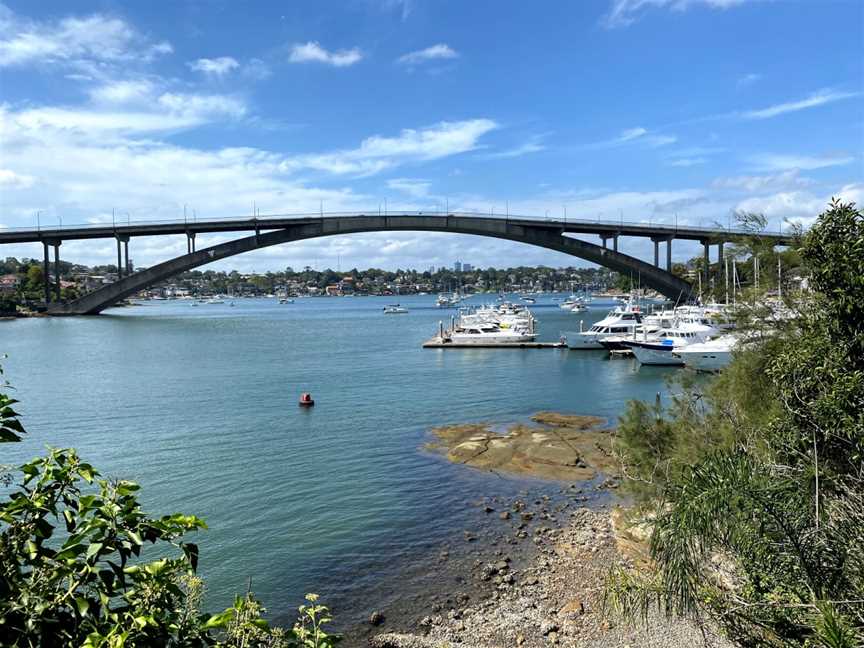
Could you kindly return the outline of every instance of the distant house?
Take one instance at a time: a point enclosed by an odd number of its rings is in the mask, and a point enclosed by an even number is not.
[[[17,275],[13,274],[7,274],[0,277],[0,293],[11,294],[15,292],[19,284],[19,279]]]

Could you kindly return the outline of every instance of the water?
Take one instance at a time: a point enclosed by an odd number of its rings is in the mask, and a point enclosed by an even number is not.
[[[466,501],[484,494],[516,494],[527,480],[499,478],[451,464],[422,448],[431,426],[480,420],[509,425],[543,409],[599,415],[614,422],[629,398],[652,399],[673,369],[637,366],[632,360],[609,360],[604,353],[561,350],[423,350],[420,346],[452,312],[434,309],[434,296],[398,297],[409,314],[384,316],[381,308],[395,298],[298,299],[293,305],[279,305],[273,300],[236,300],[235,304],[191,306],[188,301],[152,302],[90,318],[39,318],[0,322],[0,346],[7,379],[15,385],[28,434],[25,443],[3,446],[3,463],[20,462],[41,452],[45,445],[74,447],[107,475],[140,481],[147,510],[155,514],[179,511],[203,516],[210,528],[198,536],[211,609],[228,606],[234,592],[244,591],[250,577],[255,591],[277,618],[296,606],[306,591],[318,591],[349,615],[357,601],[377,591],[397,594],[399,569],[467,525]],[[557,340],[561,332],[600,319],[612,304],[596,302],[587,314],[563,312],[547,295],[531,307],[540,321],[540,340]],[[312,392],[317,404],[312,410],[297,407],[297,398],[304,391]]]

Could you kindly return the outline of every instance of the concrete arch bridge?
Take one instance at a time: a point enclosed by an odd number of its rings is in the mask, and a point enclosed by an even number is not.
[[[54,302],[47,281],[45,299],[50,315],[85,315],[96,314],[123,299],[181,273],[244,252],[284,243],[333,235],[388,231],[448,232],[493,237],[537,246],[569,254],[616,271],[640,276],[641,283],[671,299],[684,301],[694,297],[691,284],[671,273],[671,246],[674,238],[700,241],[704,248],[706,280],[710,245],[718,245],[718,260],[722,265],[723,243],[751,236],[752,232],[695,227],[676,227],[635,223],[490,216],[460,213],[445,214],[412,212],[381,215],[351,214],[273,217],[197,221],[129,223],[125,225],[76,226],[52,229],[0,229],[0,243],[42,242],[44,249],[45,277],[49,270],[49,248],[54,247],[55,270],[59,267],[59,247],[64,240],[116,238],[117,243],[119,280],[68,303],[60,303],[59,273],[55,271]],[[187,253],[141,271],[131,272],[128,249],[130,239],[135,237],[184,234],[187,238]],[[648,263],[618,251],[619,236],[649,237],[654,243],[654,264]],[[232,241],[197,250],[194,242],[198,233],[222,233],[235,231],[253,234]],[[791,237],[779,233],[762,235],[776,245],[789,245]],[[601,240],[600,246],[565,234],[597,234]],[[666,242],[666,270],[660,267],[659,244]]]

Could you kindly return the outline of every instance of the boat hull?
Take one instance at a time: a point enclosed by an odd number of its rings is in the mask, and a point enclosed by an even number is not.
[[[656,348],[660,345],[652,346],[646,346],[631,342],[627,343],[627,347],[633,352],[640,364],[666,366],[684,366],[684,360],[677,356],[673,355],[673,346],[669,345],[667,349]]]
[[[731,351],[713,351],[709,350],[699,351],[693,351],[684,350],[675,353],[682,359],[685,366],[688,368],[703,372],[718,372],[725,368],[731,361],[732,357]]]
[[[568,348],[575,350],[601,350],[604,348],[596,335],[588,335],[576,332],[577,333],[565,333]]]

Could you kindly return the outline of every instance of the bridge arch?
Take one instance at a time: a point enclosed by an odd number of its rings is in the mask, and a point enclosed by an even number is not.
[[[565,236],[561,228],[510,222],[501,219],[452,216],[430,216],[413,217],[359,216],[340,218],[322,218],[285,228],[245,237],[192,252],[161,263],[123,278],[88,294],[70,303],[53,305],[49,310],[50,314],[63,315],[97,314],[106,308],[140,291],[186,271],[245,252],[284,243],[334,235],[386,231],[421,231],[458,233],[493,237],[537,246],[575,256],[619,272],[639,274],[642,284],[674,300],[686,300],[692,297],[692,288],[689,283],[666,271],[628,255],[577,239]]]

